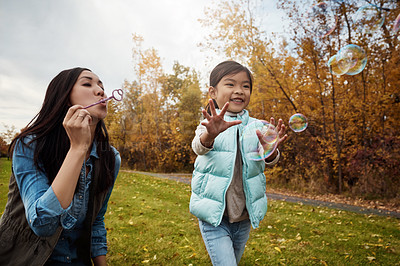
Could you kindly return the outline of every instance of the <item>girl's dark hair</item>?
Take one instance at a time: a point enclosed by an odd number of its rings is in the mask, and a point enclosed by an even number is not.
[[[65,116],[71,105],[69,98],[73,87],[81,73],[86,70],[91,71],[90,69],[77,67],[60,72],[50,83],[47,89],[44,101],[40,111],[22,131],[13,140],[9,148],[9,156],[12,158],[13,151],[17,141],[19,140],[26,146],[36,141],[36,147],[34,153],[34,164],[38,169],[46,174],[50,184],[52,183],[58,172],[63,162],[70,147],[70,141],[66,132],[62,124]],[[114,179],[115,157],[114,153],[110,146],[108,134],[103,119],[96,126],[94,139],[97,144],[97,153],[99,157],[100,169],[98,176],[99,180],[98,182],[97,193],[101,192],[112,186]],[[25,144],[24,138],[28,136],[32,136],[32,140]]]
[[[243,71],[247,74],[250,81],[250,92],[252,92],[253,80],[252,74],[251,73],[248,68],[235,61],[230,60],[219,63],[213,70],[212,70],[210,75],[209,86],[216,87],[223,77],[227,75],[233,75]],[[216,108],[219,108],[216,101],[214,99],[213,101]],[[210,114],[209,106],[207,103],[206,109],[209,114]]]

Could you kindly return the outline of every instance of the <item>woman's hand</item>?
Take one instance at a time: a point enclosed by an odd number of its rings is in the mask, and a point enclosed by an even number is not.
[[[83,106],[77,105],[73,105],[68,111],[64,119],[63,124],[71,143],[71,148],[76,148],[88,150],[91,145],[92,140],[91,139],[91,134],[90,125],[92,118],[90,114],[87,110],[83,109]]]
[[[64,119],[63,124],[64,127],[70,140],[70,148],[64,160],[62,165],[55,178],[51,186],[62,208],[66,209],[72,202],[75,190],[80,174],[81,169],[92,142],[90,125],[92,118],[87,110],[83,109],[83,106],[77,105],[73,105],[68,111]],[[54,144],[58,146],[63,144]]]
[[[203,121],[201,124],[205,126],[208,132],[202,134],[200,138],[201,142],[207,147],[210,147],[217,136],[228,128],[232,126],[240,124],[242,122],[239,120],[231,121],[229,122],[224,120],[224,116],[229,106],[229,102],[227,102],[221,110],[220,114],[217,114],[214,103],[210,98],[209,103],[211,114],[210,116],[203,108],[202,112],[207,121]]]

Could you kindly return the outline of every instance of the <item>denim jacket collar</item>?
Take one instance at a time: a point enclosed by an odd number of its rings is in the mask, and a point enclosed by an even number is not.
[[[93,142],[92,148],[90,153],[90,157],[92,156],[96,158],[96,159],[100,159],[99,158],[97,151],[97,143],[98,142],[94,141]]]

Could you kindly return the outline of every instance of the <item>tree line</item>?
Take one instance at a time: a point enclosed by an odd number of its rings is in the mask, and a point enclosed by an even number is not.
[[[400,4],[396,1],[373,1],[386,18],[382,26],[372,34],[363,34],[352,27],[354,15],[360,6],[359,1],[330,1],[337,20],[336,28],[331,34],[323,38],[314,36],[305,22],[305,7],[310,6],[310,1],[299,0],[293,1],[281,0],[277,2],[278,7],[286,13],[289,27],[283,37],[263,32],[263,23],[268,23],[262,16],[262,3],[248,0],[230,1],[221,1],[205,10],[205,18],[199,21],[211,33],[200,45],[202,49],[245,64],[253,73],[255,82],[250,104],[248,108],[252,116],[268,121],[271,116],[283,119],[287,125],[290,116],[296,113],[303,113],[308,119],[309,124],[306,131],[299,133],[289,132],[289,139],[282,149],[282,159],[278,166],[266,170],[269,184],[309,191],[344,193],[374,197],[396,198],[400,196],[399,188],[400,182],[400,141],[399,137],[400,115],[400,76],[399,33],[390,31],[393,22],[400,11]],[[194,69],[175,62],[172,74],[166,74],[156,50],[143,48],[143,37],[133,34],[133,57],[136,79],[131,82],[125,81],[124,88],[126,95],[122,105],[110,103],[110,114],[107,121],[113,143],[120,151],[126,167],[142,170],[168,172],[192,171],[195,155],[190,148],[195,129],[201,118],[201,109],[205,104],[208,97],[199,80],[199,73]],[[332,75],[327,66],[328,59],[348,44],[356,44],[364,49],[368,58],[367,66],[359,75]]]
[[[331,5],[336,19],[336,26],[332,33],[322,38],[314,35],[307,22],[307,12],[314,2],[305,0],[279,0],[275,3],[286,15],[286,28],[284,36],[266,33],[263,29],[268,21],[268,11],[262,1],[248,0],[219,1],[205,10],[203,19],[199,20],[203,27],[209,30],[209,36],[198,46],[209,54],[217,54],[227,59],[235,60],[249,67],[254,77],[254,85],[248,109],[251,116],[268,121],[270,117],[282,118],[287,126],[291,114],[302,113],[308,118],[308,128],[299,134],[288,130],[289,138],[281,150],[282,158],[278,165],[265,171],[269,185],[294,189],[302,191],[344,193],[372,198],[400,198],[400,192],[400,73],[399,32],[391,31],[393,23],[400,12],[400,2],[393,0],[379,0],[362,2],[353,0],[341,1],[337,0],[325,1]],[[132,40],[132,53],[135,81],[125,81],[123,87],[125,94],[123,102],[110,102],[106,122],[113,145],[121,152],[124,167],[139,170],[165,172],[191,172],[196,157],[191,148],[194,132],[201,118],[201,108],[205,106],[208,98],[206,85],[201,84],[200,73],[196,69],[175,62],[171,74],[166,73],[156,49],[143,47],[143,37],[133,33]],[[326,62],[347,44],[356,44],[365,50],[368,60],[365,69],[357,75],[335,75],[330,72]],[[373,4],[385,19],[382,26],[372,33],[366,33],[355,26],[355,15],[360,6]],[[6,154],[7,140],[13,129],[0,137],[2,155]]]

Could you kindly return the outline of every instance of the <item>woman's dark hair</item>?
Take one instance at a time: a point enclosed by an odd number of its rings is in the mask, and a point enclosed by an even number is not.
[[[220,63],[212,70],[210,75],[209,86],[211,86],[215,88],[224,76],[228,75],[232,75],[245,71],[250,81],[250,93],[252,92],[253,82],[253,78],[251,73],[248,68],[236,62],[236,61],[229,60]],[[214,99],[213,101],[216,108],[219,108],[216,101]],[[206,109],[209,114],[210,114],[209,106],[207,103]]]
[[[38,169],[46,174],[50,184],[52,183],[58,172],[63,162],[70,147],[70,141],[66,132],[62,124],[67,111],[71,107],[70,96],[72,89],[81,73],[86,70],[91,71],[90,69],[77,67],[60,72],[50,83],[47,89],[44,101],[40,111],[24,129],[12,140],[9,150],[9,155],[12,159],[12,154],[17,141],[19,140],[26,146],[36,141],[36,147],[34,153],[34,161],[35,165]],[[97,153],[99,157],[100,169],[98,176],[99,179],[98,184],[97,193],[105,190],[112,186],[114,179],[115,157],[114,153],[110,146],[108,134],[103,120],[100,120],[96,127],[94,139],[97,144]],[[32,140],[25,144],[24,138],[28,136],[32,136]]]

